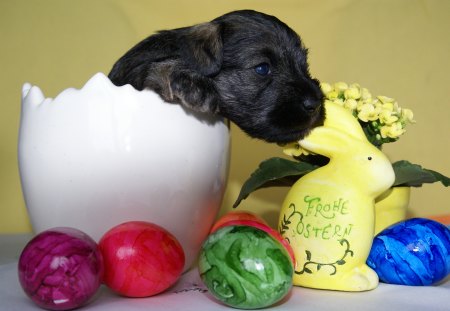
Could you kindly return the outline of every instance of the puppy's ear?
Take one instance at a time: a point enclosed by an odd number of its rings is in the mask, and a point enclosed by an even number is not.
[[[170,93],[173,101],[178,102],[196,111],[210,113],[214,114],[218,112],[220,99],[213,81],[211,77],[217,74],[221,69],[223,57],[221,33],[220,25],[213,23],[206,23],[183,29],[184,33],[179,37],[180,59],[185,68],[178,68],[172,71],[169,78],[170,84]]]
[[[170,75],[170,87],[172,98],[172,100],[192,109],[199,112],[210,113],[214,114],[218,112],[220,99],[213,81],[211,78],[202,75],[191,70],[175,70]]]
[[[218,73],[221,67],[223,58],[221,32],[221,26],[218,24],[209,22],[207,23],[197,25],[187,28],[185,33],[181,40],[181,58],[189,68],[205,76],[212,76]]]

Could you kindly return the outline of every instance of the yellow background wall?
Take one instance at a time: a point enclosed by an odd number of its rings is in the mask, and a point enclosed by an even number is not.
[[[414,110],[416,122],[399,141],[384,148],[392,160],[406,159],[449,176],[450,132],[449,84],[450,62],[450,0],[414,0],[323,0],[319,1],[295,0],[231,0],[227,1],[199,0],[179,1],[175,0],[153,1],[125,0],[97,1],[87,0],[70,1],[50,0],[0,0],[0,233],[25,232],[31,230],[21,194],[17,163],[17,136],[20,114],[20,92],[23,82],[39,85],[47,97],[53,97],[67,87],[80,87],[97,71],[108,73],[114,61],[133,45],[156,30],[180,27],[210,20],[231,10],[249,8],[274,15],[284,21],[299,33],[310,50],[311,73],[322,81],[333,82],[337,81],[358,82],[376,94],[381,94],[396,98],[401,106]],[[282,156],[280,148],[246,137],[237,127],[232,127],[232,152],[230,177],[222,212],[229,211],[243,182],[262,160],[274,156]],[[439,184],[413,189],[409,215],[422,216],[450,213],[450,191]],[[260,190],[243,202],[240,209],[258,212],[273,224],[287,188]]]

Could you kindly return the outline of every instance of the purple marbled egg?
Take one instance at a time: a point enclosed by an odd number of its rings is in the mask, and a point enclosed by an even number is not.
[[[74,228],[61,227],[47,230],[42,232],[33,238],[24,248],[19,259],[18,268],[19,281],[26,294],[40,307],[51,310],[68,310],[82,306],[92,298],[101,284],[103,273],[103,264],[101,255],[94,240],[84,233]]]

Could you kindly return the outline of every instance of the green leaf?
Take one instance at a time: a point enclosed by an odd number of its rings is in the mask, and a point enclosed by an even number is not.
[[[278,157],[274,157],[264,161],[258,167],[245,182],[233,206],[236,207],[253,192],[261,188],[276,186],[291,186],[302,176],[320,167],[320,165],[313,164],[303,161],[294,161]],[[450,178],[435,171],[423,168],[419,165],[411,163],[405,160],[401,160],[392,164],[395,174],[395,181],[393,186],[402,186],[419,187],[426,183],[431,183],[440,182],[447,187],[450,185]]]
[[[404,160],[392,163],[395,174],[395,181],[393,186],[402,186],[419,187],[426,183],[430,183],[441,182],[444,186],[448,187],[450,184],[450,178],[432,170],[422,168],[420,165],[414,164]]]
[[[271,158],[262,162],[259,166],[251,175],[244,184],[235,203],[234,202],[233,207],[237,207],[241,201],[248,197],[250,193],[264,187],[275,186],[291,186],[302,176],[318,168],[319,166],[304,162],[293,161],[282,158],[274,157],[276,158]]]

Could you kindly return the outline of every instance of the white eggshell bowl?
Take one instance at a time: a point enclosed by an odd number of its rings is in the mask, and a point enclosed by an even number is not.
[[[185,270],[193,264],[200,248],[220,208],[226,184],[229,166],[230,133],[228,123],[221,118],[192,112],[179,105],[165,102],[155,93],[148,90],[138,91],[129,85],[115,87],[104,74],[98,73],[91,78],[82,89],[66,89],[54,99],[46,98],[38,87],[25,84],[22,91],[22,109],[18,150],[20,174],[23,192],[33,230],[37,233],[52,227],[69,226],[82,230],[98,241],[105,232],[114,226],[127,221],[148,221],[161,226],[170,231],[180,242],[186,254]]]

